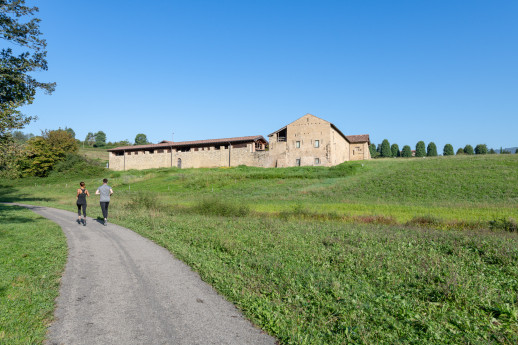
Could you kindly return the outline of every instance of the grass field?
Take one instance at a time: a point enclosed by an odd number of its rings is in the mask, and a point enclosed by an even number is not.
[[[59,287],[59,281],[66,262],[66,240],[59,226],[21,207],[0,205],[0,344],[38,344],[43,342],[47,328],[52,318]]]
[[[89,147],[80,147],[79,150],[78,154],[92,160],[101,162],[103,165],[107,163],[109,159],[109,155],[106,149]]]
[[[202,277],[242,309],[256,323],[286,344],[392,344],[397,343],[420,344],[514,344],[518,343],[518,243],[516,224],[518,217],[518,155],[488,155],[415,159],[388,159],[345,163],[334,168],[312,167],[265,169],[248,167],[209,169],[163,169],[106,173],[115,192],[111,206],[112,221],[134,230],[164,246],[199,272]],[[0,200],[33,203],[73,210],[78,182],[84,180],[92,194],[105,176],[71,176],[67,178],[28,179],[3,182],[0,188]],[[100,211],[90,206],[91,213]]]

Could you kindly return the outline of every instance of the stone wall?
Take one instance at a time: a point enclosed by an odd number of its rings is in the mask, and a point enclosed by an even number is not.
[[[354,143],[350,144],[350,160],[354,161],[355,160],[366,160],[371,158],[370,156],[370,152],[368,143]]]

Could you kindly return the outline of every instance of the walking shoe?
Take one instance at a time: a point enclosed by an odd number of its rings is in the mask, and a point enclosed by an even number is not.
[[[107,222],[108,224],[107,220],[104,220],[104,226],[107,226]]]
[[[77,223],[80,224],[81,224],[81,220],[79,219],[77,219]]]
[[[86,226],[86,219],[83,219],[83,226]]]

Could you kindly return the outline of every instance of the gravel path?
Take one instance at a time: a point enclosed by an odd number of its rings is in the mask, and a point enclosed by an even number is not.
[[[127,229],[113,224],[104,225],[88,217],[87,226],[78,225],[76,221],[77,215],[71,212],[51,208],[19,204],[59,224],[66,235],[69,249],[68,260],[62,280],[54,321],[49,330],[47,344],[53,345],[70,344],[187,344],[275,344],[276,340],[253,326],[235,307],[220,296],[187,266],[175,258],[165,249]]]

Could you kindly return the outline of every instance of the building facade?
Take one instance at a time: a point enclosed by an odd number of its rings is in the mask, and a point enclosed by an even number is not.
[[[119,147],[109,150],[109,167],[113,170],[145,169],[165,167],[192,168],[230,167],[242,165],[261,167],[320,166],[333,166],[346,161],[355,160],[370,159],[369,144],[369,135],[359,135],[345,136],[334,124],[307,113],[302,117],[269,135],[269,144],[261,135],[255,136],[180,142],[164,141],[158,144]]]

